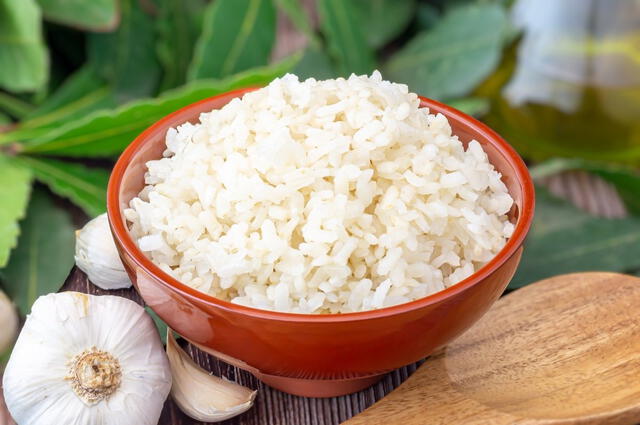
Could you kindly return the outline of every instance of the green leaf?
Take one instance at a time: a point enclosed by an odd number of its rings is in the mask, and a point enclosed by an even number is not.
[[[490,106],[490,102],[485,98],[471,97],[449,100],[448,105],[461,111],[467,114],[475,116],[480,116],[486,114],[489,110]]]
[[[83,67],[65,81],[62,86],[24,119],[15,129],[0,135],[0,144],[18,141],[24,141],[40,137],[67,122],[81,118],[97,110],[116,107],[116,101],[111,90],[101,78],[97,76],[91,67]]]
[[[82,29],[93,31],[106,31],[114,29],[118,23],[118,17],[116,0],[37,0],[40,5],[45,19],[58,23]]]
[[[330,53],[337,63],[341,75],[346,76],[352,73],[361,74],[368,74],[376,67],[373,52],[369,47],[364,36],[364,29],[359,23],[353,2],[345,0],[318,0],[317,6],[320,17],[321,28],[327,39]]]
[[[324,51],[311,47],[306,48],[302,56],[302,57],[292,72],[298,76],[302,80],[312,77],[316,79],[328,79],[337,77],[337,74],[329,58]]]
[[[2,126],[10,125],[12,122],[12,118],[2,112],[0,112],[0,133],[2,130]]]
[[[419,3],[417,10],[417,22],[419,29],[423,30],[427,30],[432,28],[436,24],[440,18],[440,13],[438,9],[432,4],[428,3]]]
[[[106,170],[98,168],[89,168],[80,164],[51,159],[26,156],[22,156],[16,159],[31,169],[36,179],[45,184],[56,194],[67,198],[80,207],[90,216],[96,216],[106,211],[106,191],[110,173]]]
[[[640,215],[640,171],[626,166],[592,161],[576,158],[555,158],[538,164],[530,169],[531,174],[533,178],[537,179],[549,176],[563,171],[574,170],[582,170],[587,171],[600,177],[614,185],[630,213],[636,215]]]
[[[0,268],[4,267],[7,263],[11,249],[15,247],[20,230],[18,222],[24,215],[28,203],[31,186],[31,174],[29,170],[17,164],[9,158],[0,154],[0,263]]]
[[[443,99],[465,96],[479,83],[490,74],[499,62],[507,20],[505,12],[499,5],[485,3],[463,6],[451,10],[431,30],[421,32],[402,49],[393,56],[385,67],[386,77],[392,80],[408,84],[411,90],[432,98]]]
[[[0,355],[0,372],[2,372],[6,366],[10,357],[13,347],[13,345],[6,350],[2,353]]]
[[[89,66],[84,66],[69,77],[64,82],[59,88],[31,113],[27,115],[21,124],[21,128],[32,128],[73,119],[98,109],[111,107],[115,106],[115,101],[111,98],[111,94],[104,80]]]
[[[599,218],[581,211],[564,201],[554,197],[541,187],[536,189],[536,209],[534,221],[526,242],[521,263],[509,287],[517,288],[544,278],[564,273],[594,270],[623,272],[640,268],[640,220],[636,218],[614,219]]]
[[[34,107],[30,104],[21,99],[10,95],[6,93],[0,92],[0,109],[6,112],[12,116],[16,118],[21,118],[28,114],[32,111]],[[2,48],[0,45],[0,49]]]
[[[168,327],[166,323],[148,306],[145,307],[146,312],[150,315],[154,322],[159,333],[161,341],[166,344],[167,331]]]
[[[121,22],[116,32],[105,34],[90,34],[88,39],[89,51],[89,60],[98,74],[113,85],[118,100],[123,101],[149,96],[155,92],[160,78],[160,69],[155,53],[155,26],[153,20],[141,9],[137,0],[120,0]]]
[[[0,87],[16,92],[33,91],[44,85],[47,79],[48,71],[48,61],[46,48],[43,42],[39,8],[34,0],[0,0]]]
[[[216,78],[225,77],[250,68],[267,64],[274,44],[276,28],[276,12],[271,0],[216,0],[207,7],[204,17],[203,31],[197,42],[194,57],[188,72],[188,79],[193,80],[207,78]]]
[[[313,48],[319,49],[321,45],[320,40],[313,27],[309,18],[302,5],[300,0],[275,0],[277,5],[287,16],[299,31],[305,35]]]
[[[414,14],[416,5],[414,0],[342,0],[346,2],[352,2],[358,23],[359,27],[366,29],[365,36],[368,45],[373,48],[378,48],[383,46],[403,32],[407,27]]]
[[[163,70],[163,76],[161,86],[161,91],[181,85],[185,83],[187,71],[193,56],[194,46],[202,27],[202,20],[205,3],[201,0],[161,0],[159,8],[159,15],[156,21],[158,38],[157,43],[157,54]]]
[[[3,274],[5,279],[4,287],[8,295],[16,304],[22,314],[27,314],[36,298],[41,295],[56,291],[60,288],[68,274],[74,262],[74,228],[68,215],[65,211],[55,207],[49,195],[42,191],[37,190],[33,193],[26,218],[21,223],[22,231],[18,244]]]
[[[144,129],[166,115],[193,102],[238,88],[263,85],[291,70],[299,58],[294,56],[282,62],[269,67],[259,68],[222,80],[204,80],[191,83],[181,88],[169,91],[156,99],[135,101],[111,111],[99,111],[77,121],[71,122],[24,146],[24,151],[34,153],[43,153],[55,155],[77,157],[81,156],[106,157],[117,155]]]

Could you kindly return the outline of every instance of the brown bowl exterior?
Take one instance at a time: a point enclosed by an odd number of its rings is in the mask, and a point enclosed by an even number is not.
[[[265,374],[290,378],[324,380],[359,378],[376,375],[421,359],[458,336],[482,316],[502,293],[515,272],[521,256],[523,241],[531,223],[534,207],[534,189],[525,165],[512,148],[493,131],[473,118],[438,102],[422,98],[422,105],[447,116],[455,134],[465,143],[473,139],[481,143],[492,163],[501,173],[515,204],[512,214],[516,224],[513,236],[494,259],[467,279],[445,290],[425,298],[397,306],[365,312],[331,315],[307,315],[272,312],[237,305],[206,295],[175,280],[155,266],[137,247],[128,233],[122,211],[143,187],[146,161],[159,158],[164,150],[164,137],[167,129],[188,121],[196,122],[199,114],[220,107],[251,89],[245,89],[228,93],[193,104],[166,117],[150,127],[134,140],[118,160],[111,177],[108,190],[108,215],[118,250],[132,281],[147,304],[172,328],[189,340],[258,375]]]

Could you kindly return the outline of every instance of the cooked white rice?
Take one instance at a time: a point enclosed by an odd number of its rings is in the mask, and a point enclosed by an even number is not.
[[[342,313],[381,308],[421,298],[460,282],[492,258],[504,246],[514,227],[506,216],[514,201],[478,142],[469,142],[466,152],[444,116],[419,107],[419,99],[404,85],[383,81],[377,71],[371,76],[352,76],[346,79],[301,82],[290,74],[221,108],[201,115],[199,124],[184,124],[167,132],[165,158],[147,162],[146,186],[125,212],[136,244],[164,271],[193,288],[231,302],[263,309],[301,313]]]

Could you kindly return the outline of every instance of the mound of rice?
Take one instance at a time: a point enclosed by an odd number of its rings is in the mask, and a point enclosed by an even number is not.
[[[465,151],[443,114],[431,115],[405,85],[383,81],[378,71],[371,76],[352,76],[346,79],[301,82],[290,74],[221,108],[201,115],[199,124],[184,124],[167,132],[165,157],[147,163],[146,186],[125,212],[136,244],[164,271],[188,285],[222,299],[256,308],[299,313],[341,313],[375,309],[415,300],[458,283],[491,259],[505,244],[514,227],[506,217],[514,201],[478,142],[472,140]]]

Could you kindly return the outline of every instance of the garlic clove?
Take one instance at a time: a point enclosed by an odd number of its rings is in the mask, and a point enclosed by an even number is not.
[[[168,328],[167,337],[167,354],[171,367],[173,384],[171,390],[172,398],[183,412],[194,419],[206,422],[219,422],[236,416],[248,410],[252,405],[257,392],[233,382],[211,375],[195,363],[177,343],[173,335],[173,331]]]
[[[14,341],[18,331],[19,321],[18,315],[15,306],[9,299],[4,292],[0,291],[0,355],[9,348]]]
[[[102,289],[118,289],[131,287],[131,282],[125,270],[118,253],[109,226],[108,218],[105,213],[88,222],[80,231],[76,232],[76,240],[75,261],[77,266],[86,273],[90,281]]]

